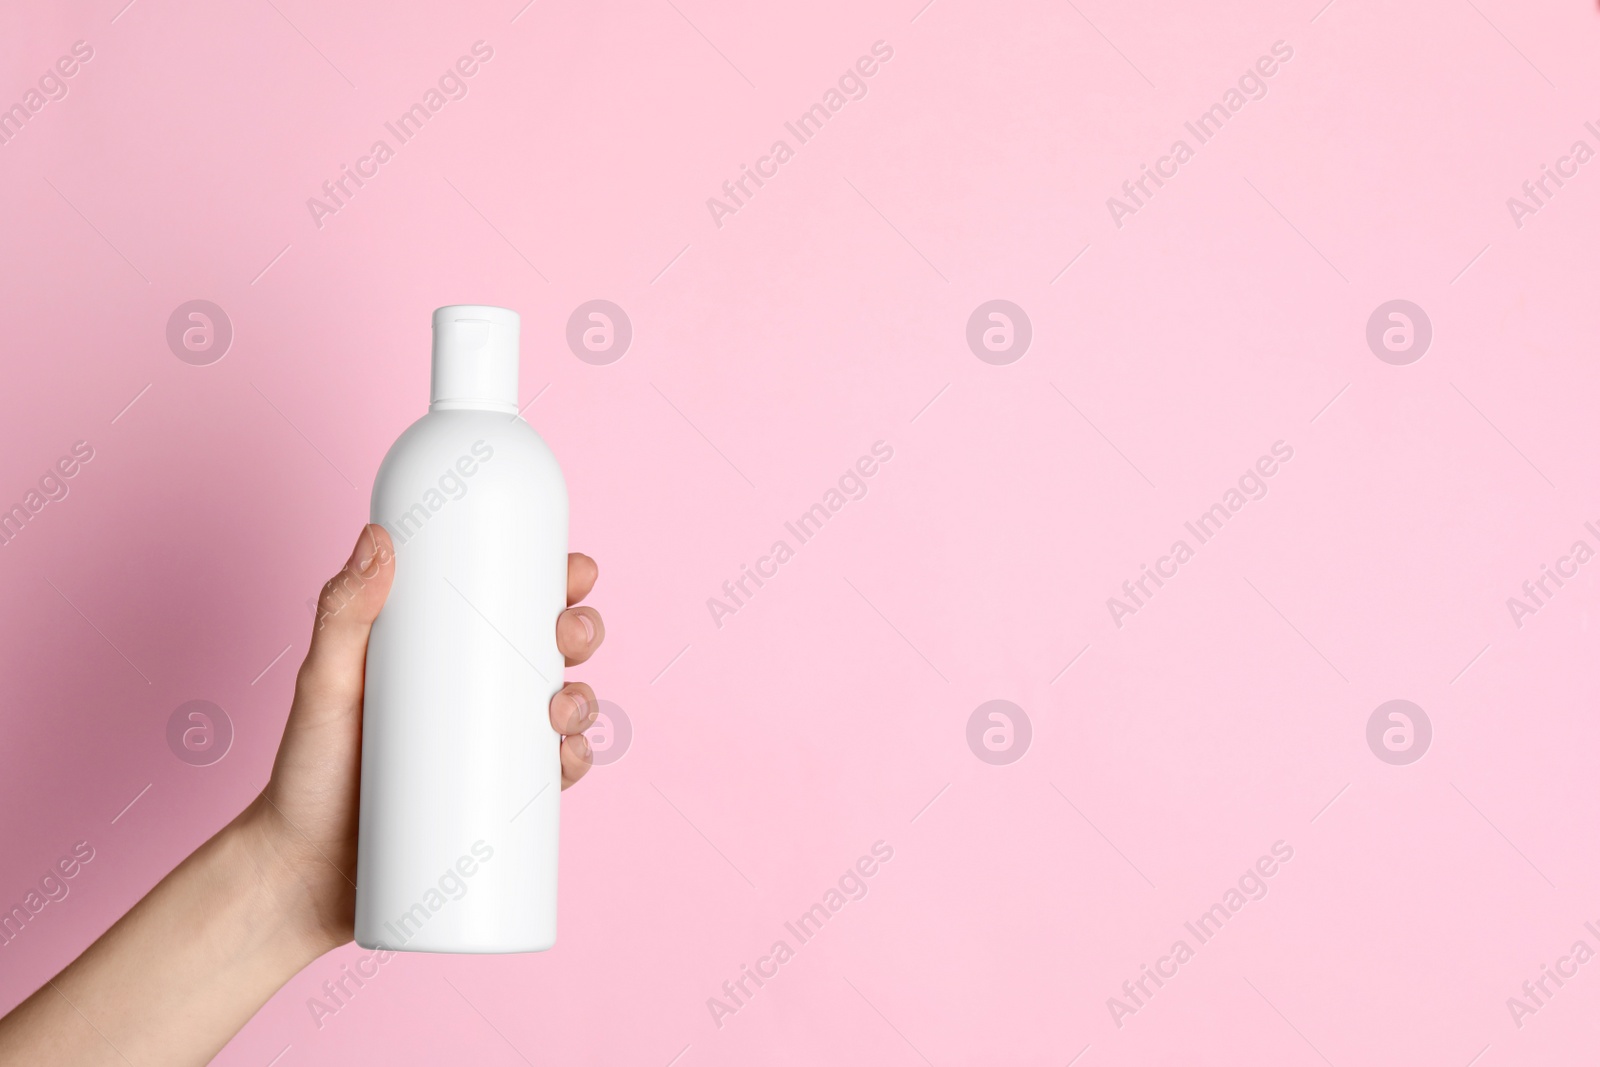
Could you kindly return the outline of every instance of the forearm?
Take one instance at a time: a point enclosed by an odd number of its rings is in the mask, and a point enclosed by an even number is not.
[[[292,864],[276,847],[272,821],[258,801],[186,859],[69,966],[0,1022],[0,1062],[46,1065],[85,1064],[182,1065],[207,1063],[282,984],[336,942],[317,928]]]

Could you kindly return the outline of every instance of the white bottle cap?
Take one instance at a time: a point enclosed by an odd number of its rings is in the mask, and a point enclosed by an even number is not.
[[[518,391],[520,315],[505,308],[478,305],[456,305],[437,308],[432,317],[433,340],[432,350],[431,409],[478,408],[516,413]]]

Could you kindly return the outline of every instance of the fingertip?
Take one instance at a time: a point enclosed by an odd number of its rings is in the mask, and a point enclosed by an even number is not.
[[[557,620],[557,646],[565,658],[567,666],[574,666],[587,660],[604,640],[605,632],[603,619],[595,609],[587,606],[579,606],[564,610]]]
[[[580,734],[592,724],[598,713],[598,704],[592,688],[584,682],[567,683],[550,701],[550,725],[560,734],[569,736]]]
[[[563,788],[574,784],[584,776],[592,766],[593,760],[592,749],[584,736],[579,734],[563,738],[560,751],[561,764],[564,783]]]
[[[297,680],[297,690],[345,704],[360,700],[362,668],[371,628],[385,602],[392,583],[395,562],[392,542],[381,524],[365,524],[345,565],[322,587],[311,644]]]
[[[377,578],[383,571],[391,566],[394,560],[394,545],[386,529],[379,523],[368,523],[362,529],[347,566],[363,579],[371,580]]]
[[[598,579],[598,566],[595,560],[583,553],[573,552],[568,555],[568,575],[567,598],[568,604],[574,604],[586,597],[592,590]]]
[[[385,600],[392,582],[395,558],[392,539],[381,524],[371,523],[364,525],[346,565],[324,585],[319,599],[317,629],[321,630],[330,619],[355,620],[362,624],[368,624],[375,619]]]
[[[393,563],[394,558],[394,547],[392,539],[386,528],[381,523],[370,523],[365,527],[364,532],[372,537],[375,544],[375,552],[374,557],[379,564],[386,566]]]

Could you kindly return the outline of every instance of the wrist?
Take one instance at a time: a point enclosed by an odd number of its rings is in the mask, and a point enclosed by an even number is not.
[[[294,964],[295,971],[351,939],[349,923],[331,919],[307,875],[306,842],[293,830],[264,794],[258,796],[218,835],[236,875],[246,881],[244,892],[250,902],[246,910],[254,927],[274,942],[275,952]]]

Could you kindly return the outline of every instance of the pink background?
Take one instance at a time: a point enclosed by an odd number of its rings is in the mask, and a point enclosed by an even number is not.
[[[76,840],[97,856],[0,957],[0,1008],[9,1008],[65,963],[264,784],[311,626],[307,600],[349,553],[380,456],[427,402],[428,312],[446,302],[501,303],[523,314],[522,394],[573,486],[573,544],[600,560],[606,649],[576,672],[632,718],[633,748],[565,797],[560,945],[543,956],[397,958],[319,1029],[306,1001],[362,952],[348,945],[293,979],[216,1061],[228,1065],[371,1063],[910,1064],[1543,1064],[1579,1062],[1600,1040],[1600,962],[1590,962],[1519,1028],[1505,1002],[1600,922],[1593,628],[1600,564],[1589,564],[1519,629],[1505,603],[1600,519],[1593,445],[1600,162],[1592,162],[1518,229],[1505,202],[1600,119],[1594,6],[1500,0],[973,3],[968,0],[744,5],[704,0],[410,4],[96,2],[0,12],[0,105],[15,102],[79,39],[95,54],[0,153],[6,387],[0,393],[0,505],[14,504],[80,439],[96,456],[0,555],[4,729],[0,768],[0,901],[9,906]],[[1105,602],[1281,439],[1295,458],[1135,616],[1115,626]],[[879,439],[895,456],[744,608],[717,628],[706,604]],[[1112,224],[1110,197],[1281,39],[1294,58],[1134,216]],[[480,39],[494,58],[320,230],[305,204]],[[705,205],[880,39],[894,59],[720,229]],[[895,858],[720,1029],[706,1004],[881,839]],[[1106,1005],[1280,839],[1295,855],[1120,1029]],[[222,762],[193,768],[167,750],[167,717],[192,698],[223,705],[237,734]],[[1433,346],[1409,367],[1380,362],[1364,340],[1368,315],[1392,298],[1417,302],[1433,322]],[[236,337],[219,363],[189,366],[167,348],[168,315],[197,297],[225,308]],[[623,306],[635,336],[620,362],[590,366],[566,347],[567,316],[593,298]],[[1006,367],[979,361],[964,340],[972,309],[1000,297],[1027,311],[1032,347]],[[1367,718],[1391,698],[1419,703],[1435,732],[1422,760],[1394,767],[1367,747]],[[1033,727],[1024,759],[993,767],[967,747],[968,717],[992,698],[1019,704]]]

